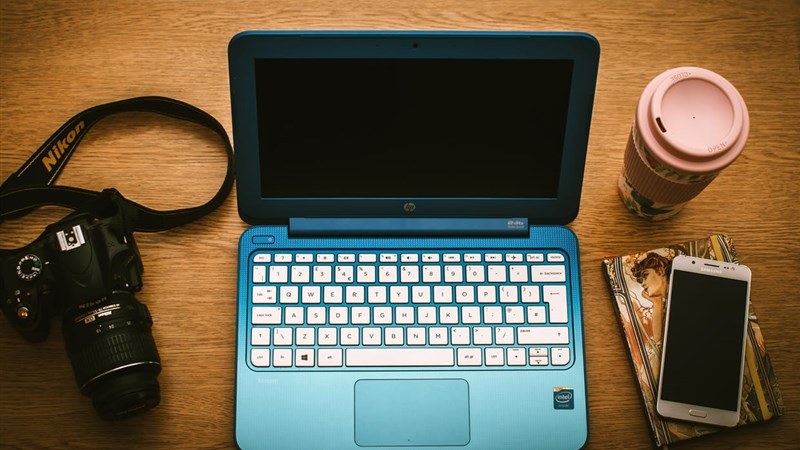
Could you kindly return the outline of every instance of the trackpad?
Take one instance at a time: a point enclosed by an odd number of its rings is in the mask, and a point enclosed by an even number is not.
[[[469,441],[469,408],[468,385],[464,379],[448,379],[446,380],[359,380],[355,385],[355,443],[360,446],[425,446],[466,445]]]

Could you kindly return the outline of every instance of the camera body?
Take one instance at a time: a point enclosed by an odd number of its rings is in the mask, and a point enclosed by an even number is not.
[[[25,247],[0,253],[0,284],[2,288],[1,307],[4,314],[25,339],[31,342],[40,342],[48,337],[51,317],[61,315],[65,346],[81,391],[91,398],[101,417],[108,419],[124,417],[155,407],[160,402],[160,390],[156,378],[161,369],[160,360],[151,331],[152,319],[146,307],[133,294],[141,289],[143,266],[132,232],[126,224],[123,208],[112,200],[103,214],[75,213],[47,227],[41,236]]]

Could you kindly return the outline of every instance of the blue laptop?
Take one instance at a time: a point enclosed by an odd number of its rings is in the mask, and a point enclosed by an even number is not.
[[[474,32],[245,32],[231,39],[229,56],[234,138],[237,157],[238,206],[241,217],[252,226],[242,235],[239,247],[236,360],[235,439],[243,449],[515,449],[519,448],[576,449],[586,444],[588,419],[578,242],[566,226],[578,212],[599,56],[598,42],[583,33]]]

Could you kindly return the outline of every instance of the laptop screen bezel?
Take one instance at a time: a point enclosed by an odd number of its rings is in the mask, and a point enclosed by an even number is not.
[[[599,58],[599,45],[593,36],[584,33],[552,32],[331,32],[250,31],[237,34],[229,43],[229,63],[234,143],[236,152],[238,209],[242,219],[249,224],[284,223],[292,217],[527,217],[530,223],[565,224],[571,222],[578,213]],[[574,61],[557,197],[548,198],[263,198],[261,192],[260,157],[257,112],[255,60],[265,58],[351,58],[556,59]]]

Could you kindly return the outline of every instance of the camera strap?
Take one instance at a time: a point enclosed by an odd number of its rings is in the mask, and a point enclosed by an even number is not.
[[[100,214],[111,199],[120,205],[132,231],[158,232],[192,222],[211,212],[223,203],[232,188],[234,180],[234,157],[232,145],[225,129],[213,116],[187,103],[164,97],[149,96],[128,99],[100,105],[85,110],[72,117],[38,148],[27,161],[0,186],[0,222],[7,218],[22,216],[41,206],[53,205],[66,207],[77,211]],[[219,190],[208,202],[196,207],[164,211],[152,209],[125,198],[114,189],[107,189],[101,192],[72,187],[52,185],[90,128],[105,117],[121,112],[150,112],[195,123],[208,128],[218,134],[224,142],[227,158],[227,168],[225,177]]]

